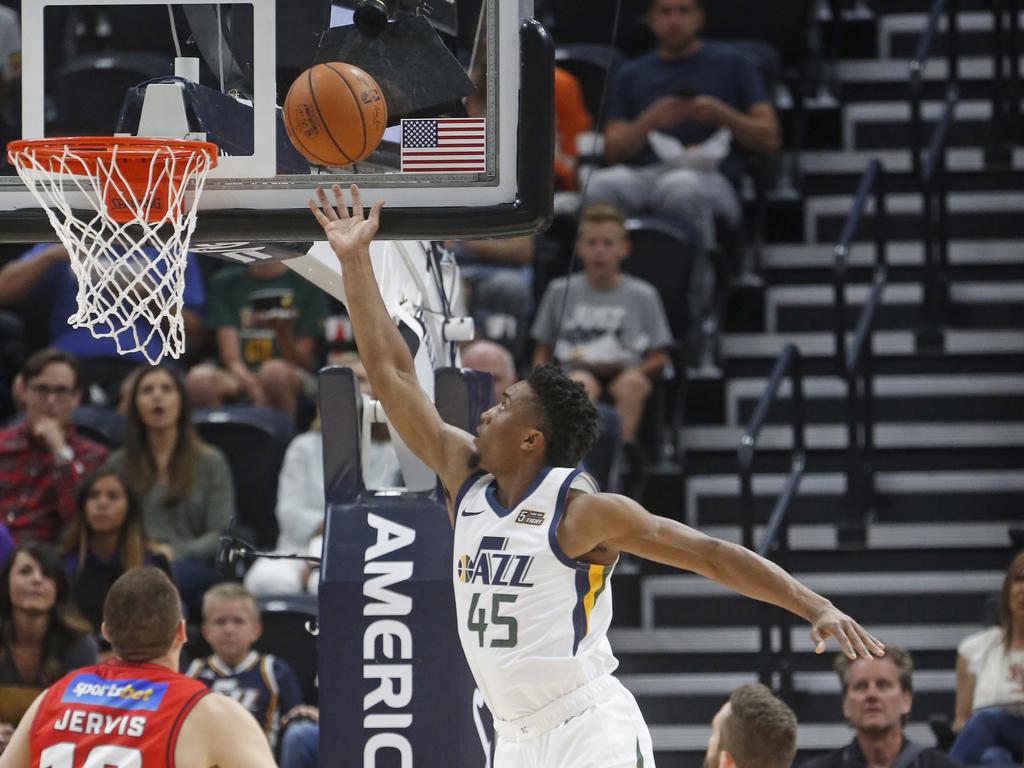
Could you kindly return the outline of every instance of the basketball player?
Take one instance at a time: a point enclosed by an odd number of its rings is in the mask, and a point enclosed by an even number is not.
[[[186,639],[178,592],[161,570],[149,566],[129,570],[114,583],[105,599],[101,631],[112,647],[116,658],[105,663],[78,669],[62,678],[37,697],[21,721],[0,761],[0,768],[27,768],[31,765],[52,768],[78,768],[98,766],[109,768],[273,768],[275,764],[267,741],[254,718],[236,702],[222,695],[212,695],[203,683],[177,673],[180,650]]]
[[[832,636],[850,658],[884,655],[882,644],[821,596],[804,587],[776,565],[739,546],[704,535],[680,523],[653,515],[628,497],[599,493],[588,477],[574,469],[596,436],[596,412],[582,388],[553,366],[539,366],[527,379],[507,387],[499,403],[482,414],[477,438],[445,423],[419,386],[411,354],[382,301],[369,256],[369,244],[378,229],[381,201],[365,217],[357,187],[353,184],[351,215],[336,185],[333,206],[322,188],[310,207],[340,261],[353,332],[372,385],[391,422],[411,450],[438,475],[446,491],[454,539],[453,581],[459,634],[466,658],[494,719],[497,736],[495,768],[546,766],[612,768],[654,765],[651,738],[633,696],[611,675],[617,664],[606,635],[612,617],[609,577],[622,551],[705,576],[747,596],[781,606],[808,621],[819,654]]]

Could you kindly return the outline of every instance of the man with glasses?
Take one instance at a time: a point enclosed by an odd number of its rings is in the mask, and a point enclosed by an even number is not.
[[[52,348],[47,348],[30,355],[15,383],[15,394],[25,407],[25,419],[0,432],[0,523],[5,524],[18,544],[30,540],[55,541],[61,525],[73,518],[79,484],[84,474],[104,462],[108,453],[107,448],[77,435],[70,422],[71,414],[80,401],[80,385],[77,362],[71,354]]]

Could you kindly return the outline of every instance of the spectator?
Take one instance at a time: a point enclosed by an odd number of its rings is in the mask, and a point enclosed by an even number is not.
[[[213,650],[213,655],[193,661],[186,674],[203,682],[214,691],[228,696],[238,702],[252,714],[261,725],[272,747],[276,747],[284,714],[290,719],[295,718],[295,709],[303,705],[300,689],[295,673],[287,662],[272,655],[259,653],[252,648],[262,632],[259,611],[254,597],[237,583],[223,583],[212,588],[203,596],[202,615],[202,635]]]
[[[72,584],[72,597],[78,608],[92,625],[94,634],[99,637],[103,606],[107,592],[120,575],[132,568],[142,565],[153,565],[171,576],[169,560],[156,544],[147,538],[143,524],[141,505],[125,478],[109,467],[94,471],[84,479],[77,496],[76,514],[64,536],[64,564]],[[107,644],[98,641],[102,648]]]
[[[586,107],[580,82],[576,77],[563,68],[556,66],[554,70],[555,126],[555,189],[561,191],[577,190],[577,138],[580,133],[590,130],[593,123],[592,118]]]
[[[276,513],[280,531],[276,549],[277,553],[320,555],[325,516],[325,493],[323,471],[323,440],[319,416],[314,421],[309,431],[296,436],[288,446],[280,473]],[[316,594],[318,583],[305,561],[258,559],[245,575],[245,586],[253,595],[298,594],[308,591]],[[363,460],[368,463],[363,473],[370,488],[394,487],[402,484],[401,470],[385,424],[373,424],[369,449]],[[350,366],[356,374],[363,396],[372,397],[372,391],[365,369],[356,355],[350,353],[338,359],[338,364]]]
[[[582,215],[576,247],[585,272],[556,279],[547,288],[534,321],[532,335],[536,342],[533,360],[535,366],[552,360],[569,369],[573,378],[583,383],[592,400],[610,395],[620,419],[622,438],[628,445],[636,440],[646,401],[653,389],[651,380],[660,375],[668,360],[667,349],[673,342],[659,294],[650,284],[621,272],[620,264],[629,254],[630,244],[622,215],[610,206],[597,204],[587,208]]]
[[[25,420],[0,432],[0,508],[3,512],[3,520],[16,542],[22,543],[33,539],[54,542],[61,526],[73,517],[76,491],[83,475],[106,460],[108,451],[105,447],[79,436],[70,422],[72,413],[80,400],[80,381],[78,363],[70,354],[53,348],[46,348],[30,355],[15,382],[15,394],[25,407]]]
[[[734,150],[717,167],[708,170],[660,162],[649,141],[652,133],[666,134],[688,148],[718,139],[714,135],[724,128],[739,145],[761,153],[774,153],[780,146],[780,134],[775,112],[755,67],[726,45],[702,41],[698,36],[705,22],[706,0],[652,0],[646,20],[656,39],[656,50],[621,66],[615,74],[610,91],[607,123],[604,130],[606,159],[615,165],[594,172],[589,181],[588,199],[614,204],[630,216],[647,209],[666,219],[686,219],[701,228],[709,244],[714,242],[714,217],[723,218],[732,229],[740,224],[741,206],[736,188],[742,167]]]
[[[950,755],[968,764],[1019,766],[1024,758],[1024,637],[1024,550],[1010,562],[1002,587],[1000,599],[1000,626],[994,626],[966,637],[958,647],[956,713],[955,726],[959,734],[950,751]]]
[[[39,693],[70,670],[97,662],[97,649],[88,624],[79,614],[70,599],[70,585],[57,550],[48,543],[35,542],[19,545],[7,560],[0,575],[0,752],[6,744],[22,716]]]
[[[328,309],[325,293],[278,261],[224,268],[213,277],[210,287],[210,323],[215,330],[219,365],[201,363],[190,370],[187,381],[189,396],[194,407],[220,407],[226,402],[246,398],[256,405],[272,407],[285,412],[294,420],[300,395],[315,396],[317,340]]]
[[[960,764],[943,753],[912,741],[905,736],[904,729],[911,710],[913,691],[913,663],[910,654],[900,646],[886,645],[885,657],[852,661],[842,655],[836,657],[835,666],[841,686],[843,714],[856,732],[850,745],[804,763],[803,768],[890,768],[897,765],[901,768],[956,768]]]
[[[60,244],[40,244],[28,250],[21,257],[0,268],[0,307],[22,306],[26,307],[47,306],[50,344],[75,356],[80,362],[84,382],[94,403],[114,406],[117,402],[122,380],[131,369],[126,361],[146,362],[142,351],[119,355],[115,340],[111,338],[95,338],[87,328],[69,326],[67,319],[77,311],[78,282],[71,268],[67,250]],[[202,311],[205,299],[201,273],[195,255],[189,253],[185,276],[183,317],[187,348],[197,347],[202,338]],[[145,339],[152,329],[143,320],[134,326],[138,338]],[[160,347],[159,334],[155,334],[146,348],[154,358]]]
[[[9,553],[14,549],[16,545],[6,525],[0,523],[0,566],[5,562]]]
[[[234,510],[234,493],[228,464],[220,450],[201,441],[191,421],[191,413],[182,378],[173,368],[161,367],[145,368],[134,380],[125,427],[124,446],[111,455],[108,464],[128,479],[131,488],[141,500],[145,528],[151,537],[168,548],[173,560],[174,575],[186,604],[195,610],[201,596],[218,578],[213,564],[218,549],[220,533],[228,524]]]
[[[290,717],[282,719],[282,725],[285,729],[280,752],[280,768],[319,768],[319,728],[318,711],[315,707],[303,706],[293,710]]]
[[[712,720],[712,731],[703,768],[789,768],[796,753],[797,721],[794,712],[763,684],[747,684],[735,690]]]

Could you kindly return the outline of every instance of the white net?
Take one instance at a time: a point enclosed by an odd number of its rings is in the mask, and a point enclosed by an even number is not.
[[[83,144],[83,139],[71,139],[59,146],[60,139],[49,139],[45,145],[28,142],[8,152],[22,180],[46,212],[50,222],[69,254],[71,266],[78,282],[77,312],[67,319],[71,326],[88,329],[95,338],[113,338],[119,354],[140,352],[154,365],[166,355],[178,359],[185,351],[185,335],[182,315],[187,253],[196,222],[197,204],[209,171],[216,163],[216,148],[212,144],[159,139],[146,143]]]

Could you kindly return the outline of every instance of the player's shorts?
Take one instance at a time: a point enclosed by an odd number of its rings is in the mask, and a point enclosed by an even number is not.
[[[634,697],[617,679],[609,675],[595,680],[529,716],[516,721],[509,722],[494,720],[497,739],[494,768],[653,768],[654,762],[651,736]]]

